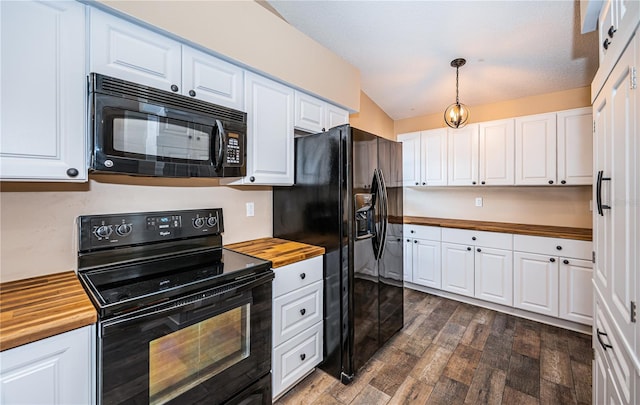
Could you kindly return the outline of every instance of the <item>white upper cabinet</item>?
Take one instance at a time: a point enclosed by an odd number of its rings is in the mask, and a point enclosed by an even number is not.
[[[169,38],[94,8],[90,8],[90,71],[122,79],[168,91],[180,91],[181,80],[181,44]]]
[[[576,185],[588,185],[592,184],[593,160],[593,150],[592,107],[577,109],[560,112],[557,115],[557,179],[559,184]]]
[[[243,69],[206,53],[197,50],[165,36],[99,10],[91,8],[90,17],[90,71],[176,93],[239,110],[244,110]]]
[[[536,185],[555,184],[556,180],[556,113],[549,113],[515,118],[515,146],[516,150],[515,161],[515,185]]]
[[[232,108],[240,111],[244,110],[244,94],[243,89],[244,69],[187,46],[183,46],[182,51],[182,87],[187,94],[202,100]]]
[[[295,128],[311,133],[315,133],[322,132],[339,125],[346,124],[349,122],[348,112],[346,110],[339,108],[307,94],[299,91],[295,91]]]
[[[511,119],[497,121],[485,122],[479,124],[479,179],[481,185],[514,185],[514,155],[515,149],[514,120]]]
[[[447,183],[447,130],[443,128],[432,130],[422,131],[398,135],[398,141],[402,142],[403,166],[403,186],[445,186]]]
[[[478,124],[472,124],[459,129],[448,129],[447,133],[448,143],[448,185],[470,186],[478,184],[478,134],[479,128]]]
[[[85,144],[86,118],[85,102],[87,89],[85,66],[85,6],[77,2],[59,1],[38,2],[34,1],[0,1],[1,54],[0,69],[0,174],[1,180],[38,181],[86,181],[87,173]]]
[[[421,141],[421,133],[419,130],[418,132],[408,133],[397,136],[398,141],[402,143],[402,157],[403,179],[403,186],[417,186],[421,185],[421,151],[420,147]]]

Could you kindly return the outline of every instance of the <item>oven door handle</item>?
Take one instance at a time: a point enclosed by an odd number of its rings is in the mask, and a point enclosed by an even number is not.
[[[257,276],[254,275],[212,288],[168,301],[160,303],[154,306],[129,313],[122,314],[115,318],[101,322],[101,333],[104,337],[104,329],[110,327],[117,325],[122,326],[132,322],[136,322],[141,318],[153,315],[163,314],[198,302],[209,301],[213,303],[222,296],[227,296],[233,294],[238,294],[252,289],[260,285],[270,282],[274,279],[275,275],[273,271],[269,270]]]

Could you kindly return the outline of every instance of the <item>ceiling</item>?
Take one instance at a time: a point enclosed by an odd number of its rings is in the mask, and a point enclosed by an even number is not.
[[[580,35],[579,0],[531,1],[455,1],[360,1],[268,0],[269,5],[287,21],[299,30],[342,57],[360,70],[362,90],[394,120],[441,112],[455,100],[455,69],[449,65],[454,58],[463,57],[468,61],[460,70],[460,102],[470,106],[479,105],[581,87],[590,85],[598,65],[598,41],[596,32]]]

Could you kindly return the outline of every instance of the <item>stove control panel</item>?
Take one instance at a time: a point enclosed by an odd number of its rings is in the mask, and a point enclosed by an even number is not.
[[[79,235],[79,251],[94,250],[95,248],[125,246],[160,241],[210,235],[218,235],[224,231],[221,207],[211,209],[158,212],[134,213],[86,216],[78,217]]]

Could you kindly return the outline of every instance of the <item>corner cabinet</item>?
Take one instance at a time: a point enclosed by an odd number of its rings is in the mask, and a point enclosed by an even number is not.
[[[90,325],[8,350],[0,352],[0,403],[5,404],[57,405],[76,404],[96,404],[95,385],[95,326]]]
[[[313,370],[323,359],[323,256],[316,257],[274,269],[275,277],[273,284],[273,352],[272,359],[273,399],[278,398]]]
[[[1,1],[0,6],[0,31],[2,55],[0,62],[0,180],[37,181],[69,181],[80,182],[88,180],[85,151],[86,112],[85,31],[85,5],[76,2],[64,1]]]
[[[247,118],[247,170],[244,178],[229,181],[222,179],[221,183],[232,185],[246,184],[261,185],[292,185],[294,181],[294,125],[293,116],[294,90],[286,86],[269,79],[247,72],[245,76],[245,95]]]

